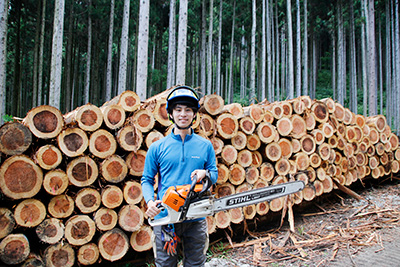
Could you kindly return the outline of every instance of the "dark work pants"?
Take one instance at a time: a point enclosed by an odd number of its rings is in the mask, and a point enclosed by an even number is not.
[[[206,220],[200,220],[202,221],[186,222],[174,224],[175,228],[175,232],[181,241],[179,242],[178,247],[182,246],[183,254],[183,267],[201,266],[205,266],[206,256],[206,252],[208,248],[208,237]],[[172,267],[177,266],[178,260],[178,255],[172,256],[168,255],[164,248],[165,242],[161,240],[161,226],[153,226],[153,246],[155,261],[157,267]]]

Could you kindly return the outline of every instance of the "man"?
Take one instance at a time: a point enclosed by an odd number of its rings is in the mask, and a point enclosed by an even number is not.
[[[172,186],[191,184],[191,180],[196,176],[198,181],[209,178],[212,183],[216,183],[218,174],[214,149],[210,141],[205,139],[194,133],[191,127],[200,106],[198,97],[195,91],[187,86],[178,86],[168,95],[166,108],[170,118],[174,124],[174,128],[169,135],[152,144],[148,150],[146,157],[143,175],[141,180],[143,195],[148,207],[146,213],[151,218],[159,219],[166,216],[167,210],[162,211],[157,207],[167,189]],[[184,266],[204,266],[206,259],[206,251],[208,247],[208,239],[207,226],[205,218],[202,218],[169,225],[153,227],[154,236],[153,247],[156,266],[177,266],[178,258],[177,251],[177,244],[181,242],[184,256],[183,262]],[[156,201],[154,199],[154,187],[156,174],[158,174],[158,189]]]

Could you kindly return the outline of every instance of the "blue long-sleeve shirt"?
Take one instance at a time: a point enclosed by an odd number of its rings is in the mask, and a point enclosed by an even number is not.
[[[191,184],[191,174],[194,170],[199,169],[209,170],[211,182],[216,183],[218,176],[218,170],[216,164],[215,152],[210,141],[201,137],[194,133],[185,136],[183,143],[180,135],[175,135],[172,131],[169,135],[157,141],[150,146],[147,152],[143,174],[141,181],[143,196],[146,202],[154,199],[154,191],[155,177],[158,172],[158,186],[157,199],[161,199],[168,188],[172,186]],[[157,219],[167,214],[160,214],[156,217]]]

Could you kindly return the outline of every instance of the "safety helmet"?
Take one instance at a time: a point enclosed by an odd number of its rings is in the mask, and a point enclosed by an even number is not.
[[[187,107],[192,108],[195,114],[200,107],[199,100],[199,98],[197,94],[194,90],[194,89],[188,86],[179,86],[175,88],[174,88],[168,96],[167,99],[166,109],[169,114],[172,114],[172,111],[175,106],[175,105],[180,104],[186,105]]]

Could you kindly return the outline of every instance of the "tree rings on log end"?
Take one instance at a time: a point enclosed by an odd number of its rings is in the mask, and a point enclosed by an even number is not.
[[[82,155],[85,150],[87,149],[88,145],[88,138],[86,132],[79,128],[67,128],[67,129],[63,131],[58,135],[57,139],[59,147],[62,152],[69,157],[74,157]]]
[[[10,155],[16,155],[24,153],[32,143],[32,134],[28,128],[22,124],[17,122],[11,122],[5,124],[1,126],[0,131],[0,151],[5,154]]]
[[[162,133],[154,129],[146,135],[145,142],[146,147],[149,148],[151,144],[163,138],[165,136]]]
[[[34,227],[38,225],[45,219],[46,215],[46,208],[44,204],[40,201],[35,199],[26,199],[19,203],[15,209],[14,213],[14,217],[17,224],[21,226],[29,228],[30,227]]]
[[[87,187],[87,188],[80,189],[75,198],[75,203],[76,207],[78,207],[81,212],[85,214],[91,213],[95,211],[100,207],[101,201],[101,197],[99,192],[95,189]]]
[[[131,247],[137,252],[141,252],[149,250],[152,248],[152,228],[146,225],[144,225],[137,231],[132,233],[130,240]]]
[[[237,134],[239,125],[238,124],[238,120],[232,114],[228,113],[224,113],[224,114],[219,115],[217,119],[216,120],[217,129],[218,133],[222,138],[226,139],[230,139],[234,137]]]
[[[141,131],[134,125],[125,125],[125,126],[121,128],[118,132],[116,137],[117,141],[121,148],[122,148],[127,151],[136,151],[141,147],[143,140],[143,136]]]
[[[211,115],[216,115],[220,114],[224,107],[224,100],[221,96],[214,94],[210,95],[205,95],[202,99],[201,97],[200,104],[202,105],[202,109],[205,109],[207,113],[208,113]]]
[[[229,214],[227,211],[220,211],[215,214],[216,226],[220,229],[224,229],[228,227],[230,225],[231,221]]]
[[[4,238],[5,237],[10,234],[13,230],[15,225],[15,221],[13,213],[8,209],[6,208],[0,208],[0,239]]]
[[[141,103],[140,98],[135,91],[127,90],[123,92],[118,96],[117,95],[118,100],[117,104],[121,106],[125,111],[129,112],[133,112],[137,110],[140,106]]]
[[[124,109],[121,106],[117,105],[106,105],[108,106],[103,106],[100,108],[103,114],[103,118],[104,122],[109,129],[114,130],[120,128],[124,123],[126,118],[126,114]]]
[[[69,217],[72,213],[74,209],[74,202],[72,198],[70,196],[66,195],[59,195],[54,197],[50,200],[50,201],[48,205],[48,210],[51,215],[56,218],[65,218]]]
[[[124,230],[130,232],[138,231],[143,224],[144,218],[143,212],[142,212],[138,206],[134,205],[130,204],[132,205],[124,205],[120,210],[118,214],[119,219],[118,222],[120,227]]]
[[[96,229],[94,221],[86,215],[75,215],[70,218],[66,223],[65,228],[65,237],[69,244],[79,246],[83,245],[91,241],[95,233]]]
[[[3,193],[8,197],[15,199],[29,198],[35,196],[40,190],[42,184],[43,178],[43,173],[40,167],[35,164],[31,159],[24,155],[17,155],[9,158],[4,161],[0,168],[0,187]]]
[[[64,225],[62,221],[58,219],[54,218],[50,218],[45,220],[40,224],[36,227],[36,233],[40,240],[41,241],[50,244],[54,244],[60,241],[64,236]]]
[[[6,264],[15,265],[23,262],[29,255],[30,251],[30,247],[29,242],[25,235],[21,234],[11,234],[6,237],[0,242],[0,259]]]
[[[84,187],[90,185],[97,179],[98,175],[98,166],[94,160],[87,156],[83,156],[78,158],[77,158],[70,162],[67,167],[67,175],[70,182],[74,185],[80,187]]]
[[[107,231],[113,229],[117,224],[118,220],[118,216],[115,210],[106,208],[103,207],[96,211],[94,218],[97,228],[102,231]]]
[[[64,125],[64,119],[60,110],[54,107],[46,105],[43,105],[36,107],[29,111],[23,121],[23,122],[31,131],[36,137],[44,139],[48,139],[56,137],[61,131]]]
[[[45,145],[41,147],[40,147],[35,154],[35,162],[42,168],[46,170],[50,170],[55,168],[61,163],[62,159],[62,154],[60,150],[56,147],[52,145]]]
[[[236,162],[238,154],[237,148],[236,150],[235,147],[231,145],[225,145],[222,150],[221,155],[223,161],[228,165],[230,165]]]
[[[118,186],[112,185],[108,185],[102,189],[101,197],[101,201],[105,207],[112,209],[119,207],[122,204],[123,200],[123,195],[122,191]]]
[[[138,204],[142,199],[143,198],[141,184],[135,181],[129,181],[125,183],[123,190],[123,194],[125,201],[129,204]]]
[[[97,130],[102,125],[103,121],[103,115],[100,109],[96,106],[92,104],[88,103],[78,108],[74,111],[65,115],[65,120],[67,124],[73,121],[77,123],[79,128],[83,129],[82,130],[91,132]]]
[[[139,150],[136,152],[131,152],[126,158],[126,163],[129,169],[129,173],[132,175],[137,176],[141,176],[143,172],[144,168],[145,159],[147,152],[144,150]]]
[[[109,132],[103,129],[100,129],[91,134],[89,141],[89,149],[92,154],[97,157],[103,159],[114,154],[116,150],[117,146],[117,143],[113,135]]]
[[[129,242],[128,238],[124,232],[118,228],[114,228],[101,236],[99,240],[98,245],[99,251],[102,257],[107,260],[112,262],[121,259],[127,252],[129,248]]]
[[[61,242],[50,246],[46,248],[44,252],[44,256],[43,256],[46,266],[55,266],[70,267],[74,266],[75,262],[75,252],[71,245],[65,242]]]
[[[103,161],[100,166],[100,170],[103,178],[108,182],[113,183],[118,183],[124,180],[128,172],[128,167],[125,161],[119,156],[115,154],[114,154]]]
[[[128,121],[137,127],[137,129],[143,133],[146,133],[153,129],[155,124],[155,120],[153,115],[149,110],[145,109],[141,109],[137,111],[136,111],[133,116],[128,119]]]
[[[51,194],[52,195],[59,195],[63,193],[64,193],[68,186],[69,182],[68,178],[66,173],[62,170],[56,169],[58,170],[53,170],[46,173],[43,180],[43,187],[47,193]]]
[[[96,244],[92,243],[88,243],[90,244],[86,244],[80,247],[77,254],[77,259],[80,264],[85,265],[91,265],[96,263],[99,257],[99,250]]]

